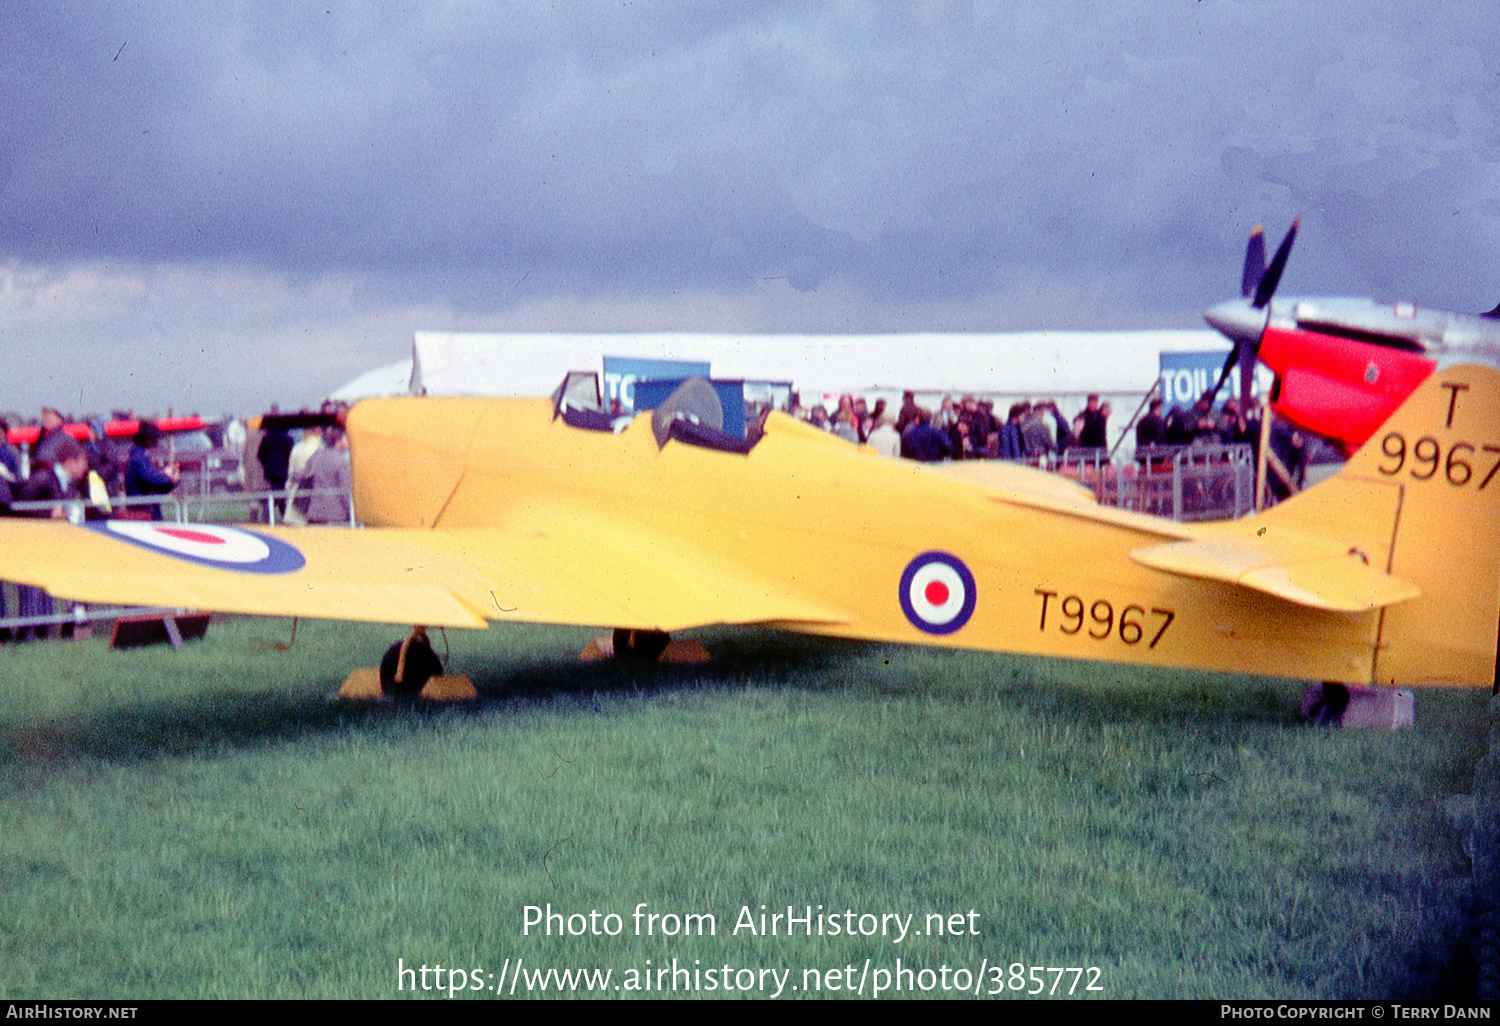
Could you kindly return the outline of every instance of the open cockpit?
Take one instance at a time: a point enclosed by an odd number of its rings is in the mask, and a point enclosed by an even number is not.
[[[621,411],[618,401],[611,402],[612,410],[604,403],[597,374],[590,371],[570,371],[552,395],[554,421],[560,418],[568,426],[584,430],[619,433],[629,427],[640,413],[650,410],[652,431],[660,449],[673,439],[698,447],[733,453],[747,454],[760,438],[760,418],[756,419],[755,429],[736,434],[726,430],[724,403],[716,383],[697,377],[666,383],[673,387],[660,401],[641,401],[641,388],[634,414]],[[732,387],[741,387],[741,382],[720,383]]]

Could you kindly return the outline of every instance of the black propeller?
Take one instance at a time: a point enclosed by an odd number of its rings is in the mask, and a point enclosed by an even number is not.
[[[1270,265],[1258,283],[1252,305],[1258,309],[1266,307],[1275,291],[1284,270],[1300,224],[1300,216],[1294,222],[1279,247]]]
[[[1242,297],[1248,298],[1253,295],[1265,273],[1266,268],[1265,261],[1264,226],[1258,223],[1252,229],[1247,249],[1242,280]]]
[[[1242,296],[1252,299],[1251,306],[1255,309],[1266,309],[1269,323],[1269,305],[1287,263],[1300,223],[1300,216],[1290,228],[1267,267],[1264,262],[1264,228],[1259,224],[1252,230],[1247,249],[1242,281]],[[1242,408],[1247,408],[1250,398],[1256,361],[1265,326],[1253,342],[1247,339],[1236,339],[1211,394],[1215,399],[1236,364],[1240,367],[1240,396]]]

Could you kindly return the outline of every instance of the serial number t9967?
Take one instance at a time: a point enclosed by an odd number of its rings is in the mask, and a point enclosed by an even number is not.
[[[1154,607],[1148,611],[1140,605],[1128,604],[1117,612],[1113,603],[1105,599],[1098,599],[1090,603],[1078,595],[1059,596],[1058,592],[1038,588],[1033,592],[1041,598],[1039,630],[1048,630],[1049,615],[1056,629],[1067,636],[1085,633],[1095,641],[1103,641],[1113,636],[1126,645],[1134,646],[1149,638],[1148,648],[1154,649],[1174,620],[1176,614],[1169,609]]]
[[[1477,491],[1484,491],[1500,470],[1500,446],[1486,444],[1477,449],[1475,445],[1464,441],[1452,442],[1445,456],[1440,442],[1433,436],[1419,437],[1408,449],[1408,440],[1401,432],[1391,431],[1381,439],[1382,460],[1378,466],[1379,472],[1387,476],[1396,476],[1404,471],[1416,481],[1441,480],[1458,489],[1477,483]]]

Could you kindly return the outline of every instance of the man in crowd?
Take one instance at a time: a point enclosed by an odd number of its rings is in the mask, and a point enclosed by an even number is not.
[[[330,427],[323,434],[323,445],[309,458],[305,473],[305,486],[312,491],[305,518],[309,524],[350,524],[349,493],[351,483],[348,435],[340,428]]]
[[[1138,422],[1136,428],[1136,444],[1138,448],[1159,446],[1167,444],[1167,426],[1162,414],[1163,400],[1154,396],[1148,403],[1148,411]]]
[[[56,449],[63,439],[70,437],[62,431],[65,421],[60,412],[52,407],[43,407],[40,414],[40,434],[34,446],[32,458],[34,464],[49,463],[56,461]]]
[[[902,456],[923,462],[935,462],[950,458],[953,454],[953,446],[946,432],[939,429],[933,425],[931,412],[921,408],[918,413],[918,417],[902,437]]]
[[[286,488],[292,450],[294,443],[288,431],[284,429],[266,430],[259,443],[257,450],[257,457],[270,490],[281,492]],[[285,511],[285,498],[275,500],[275,508],[279,514]],[[278,412],[273,404],[272,413]]]
[[[30,502],[58,502],[71,499],[88,499],[84,488],[89,467],[87,453],[79,442],[69,436],[63,435],[58,443],[52,448],[53,462],[39,465],[22,485],[19,498]],[[69,510],[62,505],[49,510],[33,511],[31,516],[70,519]]]
[[[125,494],[130,497],[168,494],[175,488],[180,476],[180,469],[175,462],[164,469],[158,468],[149,453],[159,442],[160,432],[155,424],[143,421],[135,434],[128,458],[124,484]],[[153,505],[135,508],[148,510],[151,520],[162,520],[160,505]]]
[[[1107,419],[1109,412],[1108,406],[1101,407],[1098,394],[1092,394],[1087,397],[1087,404],[1082,416],[1082,428],[1079,434],[1078,445],[1083,448],[1103,449],[1108,447],[1107,432]]]
[[[89,469],[87,453],[78,441],[58,431],[60,437],[51,450],[54,462],[39,465],[21,486],[17,497],[20,501],[61,503],[67,500],[87,500],[86,479]],[[44,590],[22,585],[18,587],[18,616],[50,616],[56,612],[56,603]],[[71,519],[73,511],[81,521],[84,507],[81,501],[75,506],[59,505],[49,509],[30,511],[25,515],[44,518]],[[46,625],[31,628],[37,638],[46,638],[48,631]],[[71,636],[72,624],[62,624],[61,629],[62,636]],[[17,640],[25,640],[27,628],[17,630]]]

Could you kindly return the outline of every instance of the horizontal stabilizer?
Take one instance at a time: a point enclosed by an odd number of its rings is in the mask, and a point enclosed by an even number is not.
[[[1259,591],[1305,607],[1348,613],[1364,612],[1417,598],[1421,589],[1370,565],[1366,556],[1355,548],[1340,552],[1323,540],[1280,533],[1275,543],[1260,539],[1222,537],[1168,543],[1135,550],[1130,555],[1136,563],[1181,576],[1221,581]]]

